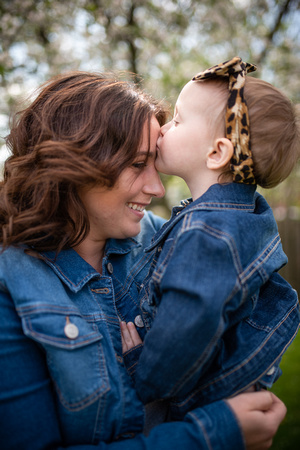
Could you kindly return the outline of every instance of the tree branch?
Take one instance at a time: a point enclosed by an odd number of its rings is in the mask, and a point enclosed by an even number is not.
[[[279,30],[282,23],[282,21],[285,15],[289,12],[291,4],[292,4],[294,0],[285,0],[282,4],[278,12],[275,22],[273,26],[270,30],[266,37],[266,43],[265,47],[257,59],[257,62],[260,63],[265,59],[272,43],[275,35],[278,31]],[[299,0],[296,0],[296,3],[299,3]]]

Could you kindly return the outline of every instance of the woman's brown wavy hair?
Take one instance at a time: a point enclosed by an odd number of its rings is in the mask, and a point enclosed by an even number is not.
[[[31,248],[38,251],[54,250],[58,252],[62,249],[72,247],[82,241],[89,231],[89,223],[86,211],[78,195],[78,188],[100,184],[112,189],[123,170],[134,162],[136,154],[141,142],[144,125],[147,124],[150,132],[150,121],[154,114],[161,126],[166,121],[166,113],[163,105],[129,82],[117,80],[112,74],[99,74],[84,72],[72,72],[52,79],[41,87],[38,95],[31,105],[14,116],[10,133],[7,139],[7,144],[12,154],[5,163],[4,178],[0,185],[0,241],[4,249],[9,245],[27,245]],[[76,211],[76,219],[71,218],[70,211]]]

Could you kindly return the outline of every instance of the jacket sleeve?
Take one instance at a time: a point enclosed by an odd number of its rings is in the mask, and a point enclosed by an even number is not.
[[[158,272],[152,276],[157,286],[153,291],[158,292],[161,298],[152,327],[145,337],[144,346],[134,375],[136,387],[139,395],[144,403],[161,398],[167,398],[178,395],[185,395],[190,392],[203,373],[207,370],[208,364],[217,348],[218,343],[227,326],[228,301],[234,291],[238,293],[230,303],[229,307],[234,311],[237,307],[242,295],[236,268],[238,262],[233,260],[233,251],[227,240],[216,236],[212,233],[207,233],[199,229],[192,229],[181,234],[175,243],[168,247],[168,255],[164,254],[164,248],[158,262],[166,265],[164,273],[159,266]],[[163,274],[159,280],[159,273]]]
[[[9,449],[36,450],[52,449],[89,450],[97,449],[102,450],[147,450],[171,448],[175,450],[186,448],[190,450],[207,449],[211,448],[220,449],[230,448],[235,443],[234,448],[244,448],[243,439],[236,418],[226,403],[222,401],[194,411],[186,416],[185,420],[179,423],[166,423],[155,427],[147,437],[141,434],[137,435],[133,438],[109,443],[101,442],[96,445],[81,444],[65,447],[63,440],[63,424],[59,423],[54,397],[52,382],[49,376],[43,353],[36,343],[24,336],[18,316],[8,294],[1,292],[0,297],[0,434],[1,448]]]
[[[101,443],[97,446],[80,446],[68,447],[68,450],[91,450],[95,449],[104,450],[164,450],[166,449],[179,450],[186,448],[190,450],[227,450],[233,448],[237,450],[242,450],[246,449],[244,440],[233,412],[225,401],[219,401],[206,406],[202,408],[198,408],[189,413],[182,422],[172,422],[159,425],[153,429],[147,437],[141,434],[132,439],[111,443]]]

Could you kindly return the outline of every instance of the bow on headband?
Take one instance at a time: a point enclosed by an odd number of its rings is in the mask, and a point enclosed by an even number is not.
[[[256,184],[253,171],[253,163],[250,140],[249,119],[247,105],[244,96],[245,77],[247,73],[252,72],[256,70],[256,66],[242,61],[240,57],[234,57],[233,59],[212,67],[198,74],[191,80],[195,81],[216,78],[220,76],[229,78],[229,95],[225,119],[226,123],[226,137],[232,142],[234,150],[234,154],[232,158],[230,167],[233,174],[233,182],[249,184]]]

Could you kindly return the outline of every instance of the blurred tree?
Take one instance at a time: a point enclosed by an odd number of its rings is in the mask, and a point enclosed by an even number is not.
[[[134,81],[141,83],[156,96],[167,99],[173,105],[183,84],[200,70],[236,55],[259,65],[258,76],[278,86],[295,102],[300,102],[300,80],[299,76],[300,58],[300,0],[177,0],[63,0],[0,0],[0,82],[1,104],[0,127],[7,129],[7,118],[16,99],[55,73],[72,69],[101,70],[107,69],[130,72]],[[172,178],[168,183],[174,185]]]
[[[34,74],[44,78],[58,71],[89,66],[99,70],[103,68],[130,71],[146,81],[154,81],[162,95],[177,95],[178,87],[201,68],[236,54],[262,65],[267,76],[279,85],[286,84],[286,90],[299,102],[299,70],[300,56],[299,17],[299,0],[166,0],[162,3],[158,0],[63,0],[0,0],[0,27],[1,47],[0,72],[2,83],[25,79]],[[282,83],[288,79],[290,83]],[[297,79],[291,83],[291,78]]]

